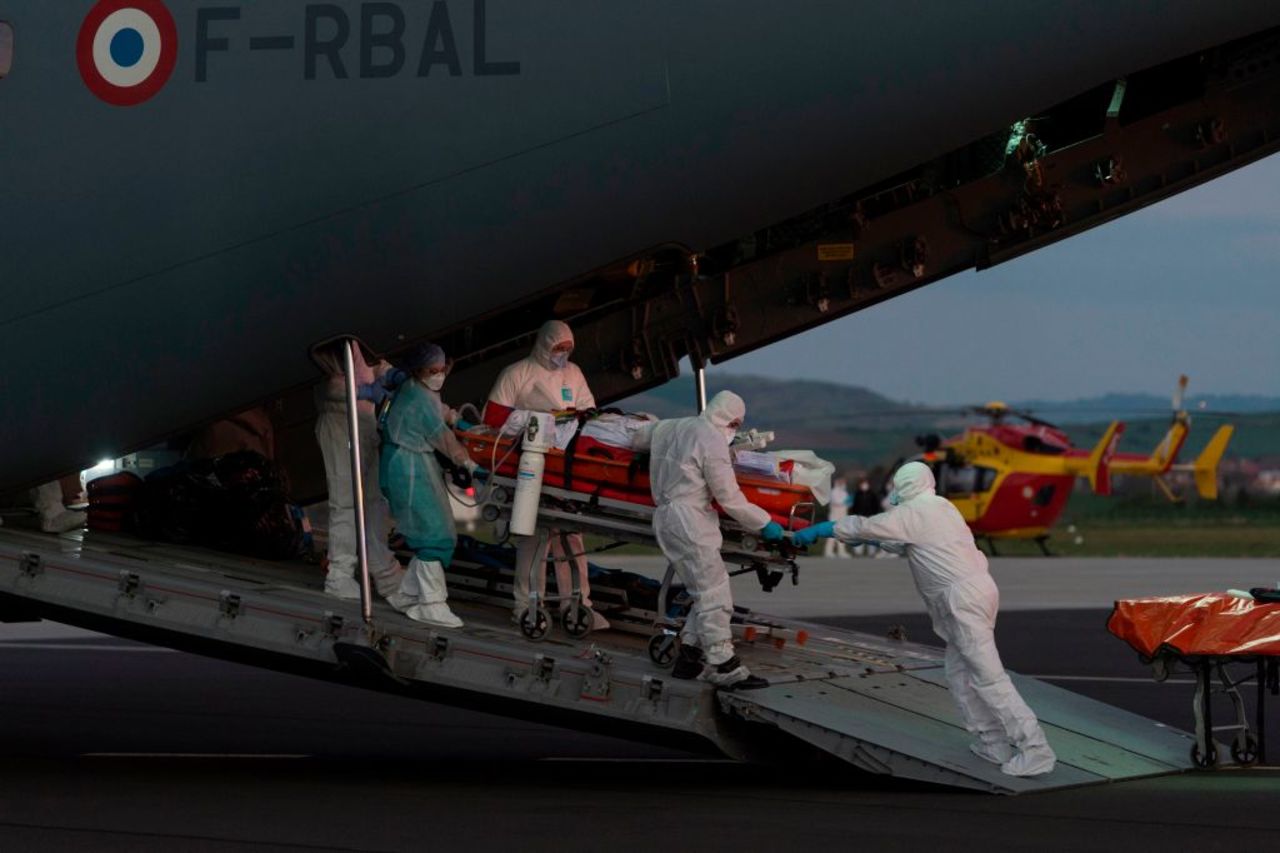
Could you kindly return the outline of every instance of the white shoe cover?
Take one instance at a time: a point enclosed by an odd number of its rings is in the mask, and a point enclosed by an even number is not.
[[[42,517],[40,526],[42,531],[49,533],[64,533],[85,526],[87,519],[87,514],[80,511],[65,510],[52,516]]]
[[[403,613],[418,602],[417,596],[408,595],[398,591],[386,596],[387,602],[395,609]]]
[[[1011,744],[1002,741],[988,742],[978,740],[970,743],[969,748],[974,754],[986,761],[998,765],[1003,765],[1014,757],[1016,753]]]
[[[1046,744],[1021,749],[1010,759],[1001,766],[1001,771],[1007,775],[1023,777],[1037,776],[1049,773],[1053,770],[1056,764],[1056,757],[1052,749]]]
[[[446,603],[441,602],[429,604],[416,604],[410,607],[405,611],[405,615],[417,622],[448,628],[459,628],[463,626],[463,622],[452,612]]]
[[[327,576],[324,585],[325,594],[344,600],[359,600],[361,596],[360,586],[353,577],[339,576]]]
[[[447,606],[447,586],[443,566],[437,561],[423,561],[415,557],[410,563],[397,592],[387,598],[389,602],[411,619],[423,623],[444,627],[455,628],[462,627],[463,623]]]
[[[750,678],[751,674],[746,665],[741,665],[727,673],[720,673],[714,665],[707,665],[698,679],[704,680],[718,687],[729,687]]]

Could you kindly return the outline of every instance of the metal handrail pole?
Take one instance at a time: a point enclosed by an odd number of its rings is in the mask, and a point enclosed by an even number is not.
[[[700,414],[706,409],[707,401],[705,367],[700,361],[694,368],[694,374],[696,393],[697,413]]]
[[[369,569],[366,521],[364,511],[364,490],[363,469],[358,418],[358,402],[355,364],[357,342],[353,339],[347,339],[344,349],[346,390],[352,489],[360,584],[362,617],[366,625],[372,625],[372,594]]]

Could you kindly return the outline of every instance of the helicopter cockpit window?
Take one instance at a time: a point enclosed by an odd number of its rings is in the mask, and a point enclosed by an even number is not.
[[[939,493],[945,496],[952,496],[986,492],[993,486],[996,476],[997,470],[984,466],[965,465],[961,466],[945,465],[941,467],[941,476],[939,486]]]
[[[948,496],[973,493],[975,484],[976,472],[973,466],[948,466],[943,466],[942,472],[943,476],[940,485],[941,494]]]

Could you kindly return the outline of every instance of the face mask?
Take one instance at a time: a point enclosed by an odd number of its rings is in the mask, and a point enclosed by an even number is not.
[[[725,427],[724,431],[727,441],[731,445],[737,437],[737,428],[731,427]]]
[[[890,494],[888,500],[889,504],[893,506],[897,506],[901,504],[901,499],[899,494],[896,490],[892,490]]]
[[[570,354],[569,352],[553,352],[550,357],[550,362],[555,369],[562,369],[566,367],[569,362]]]
[[[432,391],[439,392],[442,388],[445,382],[445,374],[430,374],[425,383],[426,387]]]

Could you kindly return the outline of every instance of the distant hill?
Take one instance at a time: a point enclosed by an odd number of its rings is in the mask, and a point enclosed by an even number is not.
[[[1114,420],[1132,420],[1139,417],[1165,415],[1171,411],[1172,397],[1147,394],[1110,393],[1104,395],[1067,401],[1031,400],[1016,401],[1011,405],[1031,410],[1051,421],[1069,423]],[[1198,395],[1192,393],[1187,395],[1186,406],[1191,413],[1238,413],[1245,414],[1280,412],[1280,398],[1257,395],[1222,395],[1212,394]]]
[[[746,375],[709,374],[708,395],[728,387],[743,397],[748,406],[748,425],[777,432],[776,448],[808,448],[835,462],[840,471],[868,470],[917,452],[914,437],[925,433],[956,434],[979,419],[963,413],[963,407],[933,407],[900,402],[864,388],[805,380],[786,381]],[[1115,393],[1071,401],[1017,401],[1013,406],[1031,409],[1046,419],[1063,425],[1077,445],[1086,446],[1096,442],[1111,419],[1125,420],[1127,427],[1121,446],[1124,451],[1145,452],[1154,447],[1167,428],[1170,400],[1153,395]],[[1182,457],[1190,462],[1220,423],[1231,422],[1238,426],[1227,457],[1250,458],[1280,455],[1280,398],[1242,395],[1189,395],[1193,428]],[[649,412],[660,417],[676,417],[694,414],[694,384],[691,376],[685,376],[617,404],[628,410]],[[1228,421],[1210,414],[1228,411],[1242,413]]]
[[[716,374],[708,377],[708,397],[724,389],[734,390],[748,403],[750,420],[763,422],[782,418],[791,419],[800,411],[807,422],[839,422],[852,412],[860,416],[883,415],[886,421],[904,422],[914,420],[930,422],[936,415],[928,408],[904,404],[864,388],[805,380],[781,380],[745,375],[740,376]],[[675,417],[694,414],[695,387],[692,377],[685,376],[625,400],[625,407],[651,412],[661,417]]]

